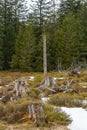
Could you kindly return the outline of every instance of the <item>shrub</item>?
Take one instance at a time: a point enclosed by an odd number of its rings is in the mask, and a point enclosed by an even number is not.
[[[51,124],[55,122],[56,123],[62,124],[66,124],[70,122],[70,120],[69,116],[67,116],[64,112],[60,112],[62,111],[58,108],[55,109],[58,109],[54,111],[54,106],[51,106],[49,103],[48,105],[46,104],[45,103],[44,107],[46,114],[46,119],[49,124]]]
[[[78,94],[80,95],[76,94],[62,93],[58,94],[57,94],[51,97],[49,101],[49,103],[54,104],[52,105],[63,106],[74,107],[75,106],[80,107],[82,104],[81,100],[83,99],[82,96],[83,95]]]
[[[1,102],[0,105],[0,120],[4,115],[5,117],[4,106]]]
[[[14,102],[8,102],[6,105],[0,104],[0,118],[6,120],[6,121],[11,123],[16,122],[23,117],[24,113],[26,113],[28,111],[27,107],[28,109],[28,105],[30,101],[26,99],[19,99],[18,101]]]

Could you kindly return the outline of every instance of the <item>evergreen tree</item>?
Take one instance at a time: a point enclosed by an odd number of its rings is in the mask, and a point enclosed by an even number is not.
[[[82,7],[79,13],[80,25],[80,34],[82,38],[78,40],[81,40],[79,41],[80,43],[80,49],[79,47],[80,51],[80,60],[82,61],[86,61],[87,63],[87,3],[85,0],[82,4]]]
[[[87,21],[87,4],[86,0],[82,1],[83,0],[61,0],[60,3],[60,7],[56,6],[55,1],[55,0],[50,1],[46,0],[33,0],[31,9],[30,9],[28,21],[26,16],[27,12],[26,13],[27,10],[25,0],[0,0],[0,70],[3,69],[10,69],[10,67],[14,69],[24,70],[35,71],[43,71],[43,46],[42,37],[43,31],[45,31],[47,38],[47,48],[48,70],[57,70],[62,64],[62,68],[66,68],[70,66],[70,64],[75,63],[73,62],[87,61]]]
[[[61,0],[60,7],[58,11],[58,14],[60,18],[60,22],[62,22],[62,21],[67,14],[71,12],[75,15],[80,11],[81,7],[81,1],[83,0]]]
[[[77,35],[78,31],[78,25],[79,27],[78,22],[78,20],[77,22],[75,16],[71,13],[69,13],[69,15],[68,13],[63,21],[62,27],[58,27],[56,34],[55,42],[56,46],[56,53],[58,58],[62,60],[61,61],[62,63],[64,68],[65,68],[69,67],[71,63],[75,61],[77,58],[78,60],[78,52],[79,54],[78,50],[79,52],[78,48],[79,44],[78,39],[78,33]]]
[[[33,69],[33,64],[35,63],[32,63],[34,54],[34,43],[35,41],[33,36],[33,32],[31,26],[24,26],[22,25],[19,30],[19,32],[17,36],[15,47],[15,53],[12,58],[11,67],[15,69],[23,70],[27,70],[32,71]]]
[[[32,9],[31,7],[32,13],[30,13],[30,17],[31,15],[34,17],[32,17],[34,21],[38,26],[39,24],[40,29],[42,30],[43,25],[44,23],[47,19],[47,16],[48,18],[50,14],[51,2],[46,0],[32,0],[32,6],[31,4]]]
[[[35,33],[34,34],[36,39],[35,50],[34,65],[35,71],[42,71],[43,69],[43,47],[42,36],[43,32],[45,29],[45,22],[46,24],[48,20],[48,16],[49,18],[51,14],[50,15],[51,11],[50,13],[51,9],[51,2],[46,0],[33,0],[32,3],[31,8],[32,6],[31,10],[32,10],[30,14],[29,12],[29,18],[28,22],[33,26],[33,29]]]
[[[4,69],[3,68],[3,27],[1,19],[0,21],[0,70]]]
[[[0,70],[4,69],[3,68],[3,52],[2,48],[3,38],[3,27],[2,14],[1,16],[2,12],[2,6],[0,6]],[[2,5],[2,1],[0,1],[0,5]]]
[[[3,27],[3,41],[2,45],[3,53],[3,61],[4,59],[3,65],[3,69],[10,69],[10,65],[9,62],[11,61],[12,57],[13,53],[14,55],[14,50],[15,40],[19,26],[19,23],[21,19],[22,16],[23,18],[23,12],[22,14],[23,10],[22,7],[24,6],[21,0],[11,0],[13,1],[7,0],[2,1],[4,0],[2,0],[0,4],[2,5],[0,7],[2,8],[1,11],[1,16]]]

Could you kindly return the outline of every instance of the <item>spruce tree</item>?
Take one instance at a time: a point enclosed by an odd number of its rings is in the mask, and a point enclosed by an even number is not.
[[[11,64],[11,68],[16,69],[23,70],[21,71],[25,70],[24,71],[26,70],[31,71],[33,70],[33,63],[34,65],[33,60],[34,55],[35,57],[34,52],[34,42],[35,42],[33,34],[32,27],[30,26],[24,25],[24,26],[22,25],[19,30],[19,32],[16,39],[15,49],[15,53],[12,58]]]
[[[24,7],[23,9],[24,4],[22,2],[24,1],[18,0],[5,0],[3,1],[3,0],[1,1],[1,5],[0,7],[2,7],[1,14],[2,21],[3,27],[3,41],[2,45],[3,53],[3,61],[4,59],[3,65],[3,69],[10,69],[10,61],[12,60],[12,56],[14,53],[15,40],[17,35],[18,30],[20,21],[21,21],[23,16],[24,16],[22,12],[24,11]]]

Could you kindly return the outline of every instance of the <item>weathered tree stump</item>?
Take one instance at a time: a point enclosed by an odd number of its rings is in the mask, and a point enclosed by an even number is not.
[[[41,81],[41,84],[39,88],[42,90],[49,89],[46,87],[50,87],[50,90],[53,90],[56,86],[57,85],[54,79],[54,77],[46,77],[43,81],[42,83]]]
[[[36,102],[34,102],[28,105],[29,119],[33,119],[31,120],[37,125],[42,125],[40,124],[45,123],[45,113],[43,108],[42,103]]]
[[[22,78],[21,80],[15,80],[14,91],[15,92],[17,97],[21,97],[22,96],[26,93],[29,94],[29,90],[30,92],[28,84],[26,79]]]

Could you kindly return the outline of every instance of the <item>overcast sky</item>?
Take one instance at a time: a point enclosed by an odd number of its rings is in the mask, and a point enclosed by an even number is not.
[[[31,0],[25,0],[28,1],[29,6],[32,2],[31,1]],[[55,0],[56,3],[60,3],[60,0]],[[48,0],[48,1],[49,1],[50,0]]]

